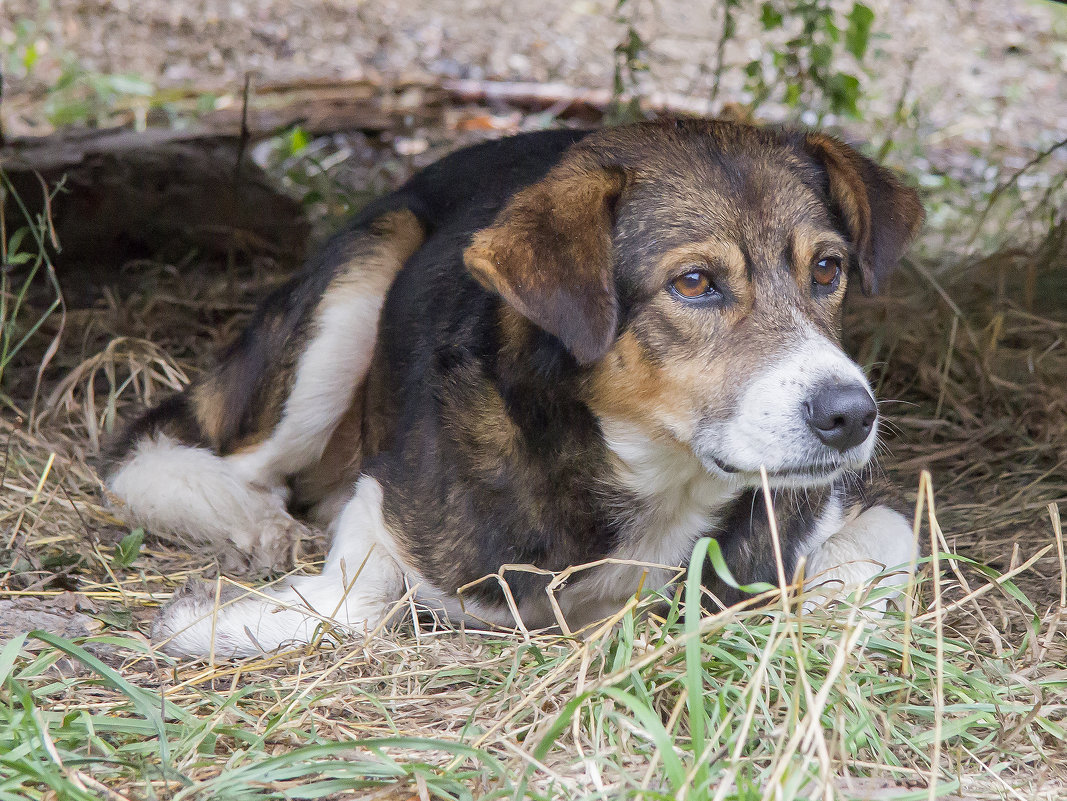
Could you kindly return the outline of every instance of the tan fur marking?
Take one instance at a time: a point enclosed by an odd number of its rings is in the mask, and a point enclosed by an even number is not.
[[[468,270],[483,285],[496,292],[532,322],[560,339],[581,363],[589,363],[600,357],[614,338],[617,311],[611,285],[611,218],[607,200],[623,190],[623,176],[591,165],[579,165],[568,161],[556,167],[540,182],[516,194],[491,227],[475,234],[463,257]]]
[[[726,239],[712,238],[705,240],[680,246],[668,251],[656,266],[656,270],[662,277],[664,284],[696,266],[707,266],[715,278],[719,283],[725,279],[727,288],[733,293],[743,311],[751,307],[752,295],[751,288],[748,280],[744,255],[736,243]]]
[[[348,262],[331,286],[348,280],[364,278],[368,272],[373,271],[393,277],[403,265],[425,241],[425,232],[417,217],[406,208],[385,214],[374,221],[371,228],[372,234],[377,241],[378,259],[367,258],[364,254]]]
[[[211,443],[217,444],[221,438],[226,415],[226,388],[219,386],[219,382],[215,376],[210,376],[190,388],[190,393],[194,414],[198,424]]]
[[[830,180],[830,188],[831,196],[844,215],[847,227],[853,235],[856,246],[861,254],[866,254],[870,248],[871,226],[871,211],[867,196],[866,187],[861,176],[853,164],[854,154],[850,149],[832,137],[817,133],[813,133],[808,135],[808,141],[823,154]]]
[[[856,151],[833,137],[813,131],[807,135],[808,146],[823,160],[829,179],[831,197],[843,216],[858,254],[864,291],[869,294],[876,289],[879,271],[895,263],[919,230],[925,215],[917,193],[904,185],[889,171],[865,159]]]
[[[695,364],[686,360],[657,368],[649,360],[647,354],[631,331],[622,334],[606,357],[596,367],[591,378],[588,400],[590,407],[598,416],[618,419],[637,424],[645,430],[666,433],[681,441],[686,441],[691,437],[697,421],[689,412],[697,407],[692,392],[699,395],[701,384],[688,383],[687,379],[698,378]]]
[[[502,304],[499,309],[498,318],[502,355],[511,360],[518,359],[528,346],[533,329],[532,324],[512,306]]]

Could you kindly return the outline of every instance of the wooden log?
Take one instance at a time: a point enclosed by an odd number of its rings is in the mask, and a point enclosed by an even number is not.
[[[628,102],[628,95],[617,99],[610,91],[578,88],[556,83],[544,84],[525,82],[508,82],[457,79],[443,81],[441,87],[451,101],[459,103],[495,103],[535,111],[552,110],[559,117],[566,118],[574,116],[599,119],[611,106],[614,101]],[[641,108],[652,114],[673,114],[697,116],[706,116],[712,114],[712,104],[707,100],[665,93],[656,93],[642,99]]]
[[[257,85],[250,95],[246,118],[248,133],[253,140],[272,136],[297,125],[313,136],[346,131],[360,131],[371,134],[398,130],[413,122],[431,122],[439,118],[441,107],[450,97],[440,86],[422,83],[408,83],[389,88],[366,81],[346,81],[335,83],[318,80]],[[225,106],[198,117],[197,130],[224,135],[238,135],[244,108],[239,98],[232,98]]]
[[[215,250],[237,247],[297,258],[303,253],[309,229],[298,203],[274,189],[262,171],[242,157],[248,144],[298,125],[314,136],[346,131],[377,133],[402,130],[410,124],[440,122],[446,107],[468,104],[511,107],[527,111],[547,111],[564,118],[597,122],[612,103],[611,93],[552,84],[457,80],[403,83],[388,88],[373,81],[309,80],[261,84],[246,98],[231,96],[225,106],[200,117],[192,130],[64,130],[47,137],[11,140],[0,149],[0,166],[33,215],[44,209],[41,179],[51,188],[64,183],[51,208],[61,251],[56,261],[109,261],[152,255],[171,243]],[[707,104],[684,98],[657,96],[643,104],[652,113],[708,114]],[[15,209],[9,197],[4,208],[8,220],[14,220]],[[191,103],[198,93],[186,92],[183,97]],[[181,108],[182,96],[172,103]]]

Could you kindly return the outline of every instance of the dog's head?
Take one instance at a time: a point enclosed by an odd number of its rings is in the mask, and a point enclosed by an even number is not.
[[[589,403],[601,418],[639,428],[646,436],[672,439],[690,449],[706,467],[748,485],[756,482],[762,464],[778,485],[815,485],[870,459],[876,438],[877,408],[862,370],[840,350],[841,305],[850,280],[870,294],[883,282],[918,229],[924,215],[916,193],[885,170],[835,139],[819,133],[799,134],[724,123],[689,121],[637,125],[598,132],[579,142],[543,180],[517,194],[490,227],[476,234],[464,257],[470,272],[533,324],[555,336],[588,373]]]

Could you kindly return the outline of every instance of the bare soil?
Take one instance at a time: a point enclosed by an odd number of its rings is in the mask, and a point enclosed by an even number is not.
[[[644,90],[701,98],[710,96],[715,51],[721,28],[719,4],[704,0],[632,0],[617,13],[615,0],[378,0],[374,2],[253,0],[5,0],[0,11],[0,43],[13,44],[18,20],[30,20],[42,54],[29,70],[15,66],[7,70],[8,132],[21,134],[43,124],[32,105],[59,78],[64,64],[76,62],[88,73],[137,75],[159,89],[189,86],[235,92],[248,72],[263,81],[308,77],[375,77],[391,80],[426,75],[564,83],[594,88],[611,87],[613,48],[625,32],[619,13],[633,18],[642,36],[652,44]],[[1020,158],[1066,135],[1067,120],[1067,8],[1047,0],[934,0],[869,0],[877,16],[869,73],[864,82],[869,127],[889,118],[902,95],[907,106],[918,104],[921,120],[915,132],[928,149],[952,144],[978,149],[1005,148]],[[761,50],[760,35],[744,25],[727,49],[727,63],[746,61]],[[745,100],[736,72],[720,90],[719,104]]]

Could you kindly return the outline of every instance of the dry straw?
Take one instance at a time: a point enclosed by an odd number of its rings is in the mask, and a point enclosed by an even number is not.
[[[218,575],[210,556],[152,536],[129,564],[116,557],[116,545],[128,532],[105,499],[91,462],[96,444],[131,405],[183,384],[279,274],[256,266],[237,276],[139,263],[126,294],[45,324],[7,367],[0,429],[0,545],[6,546],[0,586],[5,616],[56,608],[105,630],[88,640],[28,637],[0,648],[0,798],[477,798],[481,797],[715,799],[1063,798],[1067,793],[1067,573],[1060,516],[1067,499],[1067,320],[1054,296],[1027,287],[1067,285],[1067,239],[1058,228],[1040,245],[956,264],[908,264],[889,296],[855,301],[846,321],[852,350],[872,369],[890,426],[878,468],[900,492],[894,503],[914,509],[915,533],[925,546],[901,610],[876,623],[862,613],[863,598],[839,599],[837,608],[805,611],[780,563],[777,586],[739,607],[702,613],[693,571],[660,606],[636,597],[610,621],[582,634],[444,628],[416,613],[410,592],[395,614],[398,624],[365,640],[324,636],[316,648],[241,660],[174,663],[152,650],[143,633],[152,614],[188,577]],[[39,375],[46,401],[30,426]],[[507,569],[488,579],[507,587]],[[555,587],[582,568],[552,578]]]

